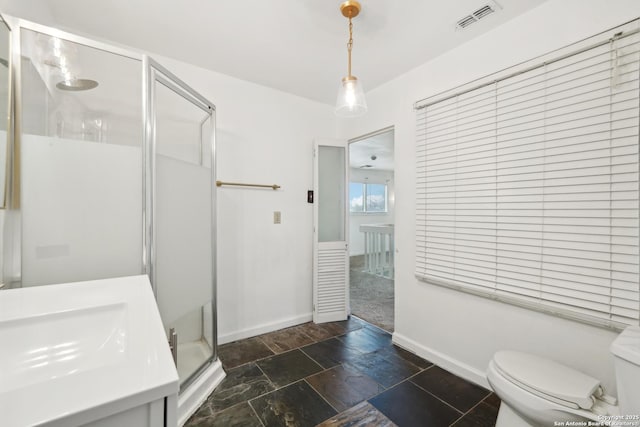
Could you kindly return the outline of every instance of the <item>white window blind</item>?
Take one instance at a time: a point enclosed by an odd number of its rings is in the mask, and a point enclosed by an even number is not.
[[[427,281],[602,325],[617,327],[639,323],[639,171],[638,164],[639,124],[639,33],[634,30],[483,86],[417,108],[417,223],[416,276]]]

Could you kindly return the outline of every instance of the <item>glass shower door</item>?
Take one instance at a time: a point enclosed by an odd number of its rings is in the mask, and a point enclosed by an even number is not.
[[[182,390],[205,367],[214,360],[216,347],[214,289],[215,252],[213,211],[215,190],[213,170],[214,113],[213,106],[160,66],[152,62],[150,68],[151,100],[151,122],[154,136],[151,146],[151,172],[155,177],[152,194],[153,216],[152,221],[151,278],[155,291],[161,316],[168,336],[172,344]]]

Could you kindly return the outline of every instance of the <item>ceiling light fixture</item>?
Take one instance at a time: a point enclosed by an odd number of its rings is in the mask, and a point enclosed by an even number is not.
[[[356,117],[365,114],[367,110],[367,106],[362,85],[356,77],[351,74],[351,55],[353,43],[352,30],[352,18],[356,17],[361,10],[361,4],[354,0],[348,0],[341,4],[340,8],[342,15],[349,19],[349,40],[347,44],[348,52],[348,73],[346,77],[342,78],[339,89],[335,111],[336,115],[343,117]]]

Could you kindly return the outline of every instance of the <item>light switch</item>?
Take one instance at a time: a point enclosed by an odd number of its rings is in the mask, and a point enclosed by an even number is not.
[[[274,211],[273,216],[273,220],[274,224],[281,224],[281,212],[279,211]]]

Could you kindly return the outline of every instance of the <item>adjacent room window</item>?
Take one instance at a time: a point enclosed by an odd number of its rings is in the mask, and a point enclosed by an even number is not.
[[[350,182],[349,189],[350,212],[355,213],[387,213],[387,184],[377,184],[354,182]]]
[[[638,165],[639,115],[639,38],[637,21],[630,30],[607,39],[618,29],[585,48],[453,96],[417,106],[417,174],[416,275],[423,280],[579,320],[617,328],[639,322],[639,169]]]

